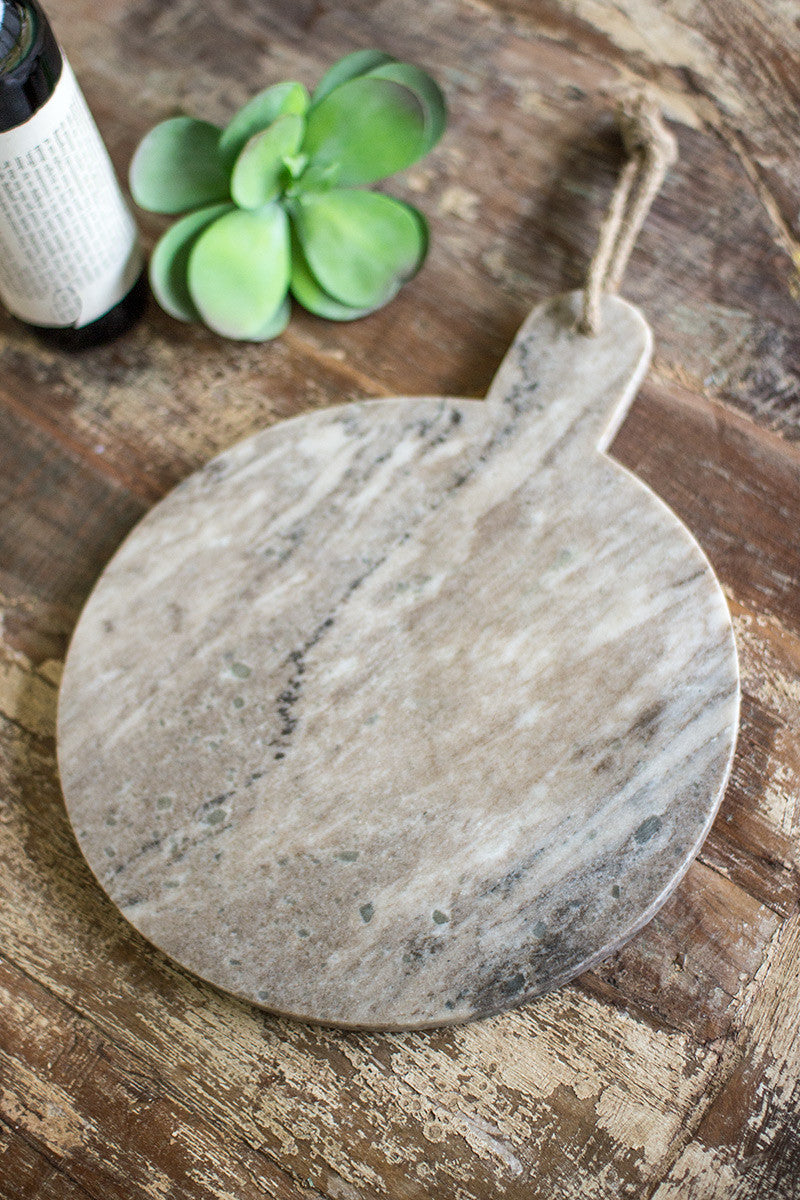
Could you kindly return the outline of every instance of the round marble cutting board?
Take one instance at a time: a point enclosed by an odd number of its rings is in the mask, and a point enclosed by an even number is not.
[[[325,1023],[374,1028],[424,1027],[494,1013],[561,983],[619,945],[656,912],[695,856],[717,809],[732,758],[738,711],[737,662],[727,606],[710,567],[688,531],[654,493],[602,453],[647,367],[651,336],[641,314],[620,299],[604,300],[602,333],[588,338],[574,329],[580,299],[575,294],[541,305],[522,328],[485,402],[437,398],[382,400],[309,413],[250,437],[186,480],[137,526],[106,569],[84,609],[68,655],[59,706],[59,761],[67,805],[82,851],[106,892],[143,935],[207,981],[271,1010]]]

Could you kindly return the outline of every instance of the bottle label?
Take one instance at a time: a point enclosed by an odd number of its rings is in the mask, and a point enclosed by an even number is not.
[[[121,193],[111,161],[68,62],[64,59],[61,75],[51,97],[26,123],[0,134],[0,297],[10,311],[28,323],[50,327],[82,326],[104,315],[128,293],[141,271],[143,259],[133,218]]]

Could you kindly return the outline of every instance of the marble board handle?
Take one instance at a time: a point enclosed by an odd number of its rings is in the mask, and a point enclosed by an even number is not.
[[[494,411],[494,422],[500,427],[513,420],[517,438],[534,441],[539,462],[549,450],[567,449],[579,456],[605,450],[622,423],[648,367],[652,351],[652,332],[638,309],[617,297],[603,296],[601,303],[604,320],[597,334],[588,336],[579,329],[583,293],[577,291],[548,300],[534,309],[520,329],[489,390],[486,401]]]

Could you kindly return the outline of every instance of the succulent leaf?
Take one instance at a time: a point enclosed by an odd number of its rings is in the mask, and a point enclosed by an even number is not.
[[[294,189],[295,193],[324,191],[337,186],[340,169],[339,164],[335,162],[328,163],[312,161],[307,163],[306,167],[297,180]]]
[[[206,324],[220,335],[243,340],[263,340],[273,321],[279,324],[279,312],[286,299],[290,269],[288,220],[281,206],[273,204],[257,211],[235,210],[220,217],[201,233],[189,255],[188,270],[188,286],[191,297]]]
[[[150,285],[156,298],[163,309],[178,319],[186,321],[199,320],[200,314],[189,293],[187,274],[189,255],[199,234],[218,217],[233,210],[234,205],[222,203],[206,207],[186,215],[168,229],[157,242],[150,259],[149,270]]]
[[[303,148],[316,168],[333,163],[338,164],[337,184],[343,186],[373,183],[406,167],[418,159],[424,151],[426,142],[426,111],[416,93],[406,86],[386,79],[361,76],[341,84],[309,111]]]
[[[236,160],[231,179],[231,195],[236,204],[243,208],[256,209],[276,199],[280,194],[289,172],[285,160],[296,155],[302,141],[305,129],[305,122],[302,116],[295,114],[284,114],[276,119],[267,129],[255,135],[248,141]]]
[[[338,86],[351,79],[365,74],[375,68],[396,61],[392,56],[376,49],[361,49],[350,53],[337,61],[323,76],[312,95],[312,105],[316,105]]]
[[[220,138],[220,152],[231,165],[251,138],[268,127],[280,116],[287,114],[304,115],[310,103],[308,91],[301,83],[290,81],[273,85],[255,96],[238,111],[223,131]]]
[[[421,215],[410,206],[384,194],[348,189],[339,189],[328,192],[306,194],[298,199],[294,212],[295,228],[311,273],[325,292],[346,306],[361,309],[376,308],[387,302],[421,265],[427,249],[427,227]]]
[[[261,342],[271,340],[283,333],[287,326],[291,315],[291,303],[288,295],[273,315],[261,329],[249,336],[247,340],[255,342]]]
[[[308,156],[301,154],[288,155],[284,156],[284,163],[292,180],[296,180],[303,172],[308,162]]]
[[[132,197],[141,207],[154,212],[174,215],[202,205],[229,198],[229,171],[219,151],[220,129],[211,123],[186,116],[179,116],[162,122],[154,127],[139,144],[131,163],[129,180]]]
[[[445,128],[447,116],[446,103],[442,92],[432,77],[419,68],[410,64],[398,62],[391,62],[374,67],[368,73],[370,77],[381,78],[403,85],[413,91],[423,108],[425,115],[425,131],[422,154],[426,154],[441,137]]]
[[[327,293],[313,276],[297,237],[292,237],[290,290],[300,304],[315,315],[331,320],[344,321],[353,320],[372,312],[374,308],[357,308],[343,304]]]

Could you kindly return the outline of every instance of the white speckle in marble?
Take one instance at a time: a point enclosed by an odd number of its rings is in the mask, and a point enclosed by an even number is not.
[[[602,333],[591,339],[574,331],[578,298],[574,294],[540,306],[522,329],[484,402],[433,398],[375,401],[305,414],[249,438],[185,481],[137,526],[105,570],[81,617],[68,655],[59,705],[59,760],[66,802],[81,848],[101,884],[132,924],[173,958],[220,987],[274,1011],[327,1023],[374,1028],[423,1027],[501,1011],[563,982],[621,944],[658,909],[695,856],[719,805],[735,743],[739,693],[736,655],[726,603],[707,560],[685,527],[647,487],[602,453],[646,370],[651,336],[638,311],[618,299],[605,300]]]

